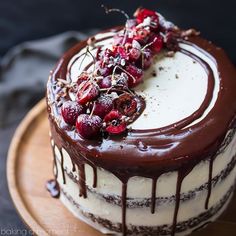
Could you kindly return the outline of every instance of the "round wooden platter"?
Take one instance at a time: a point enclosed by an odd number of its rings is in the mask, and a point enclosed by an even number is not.
[[[31,110],[21,123],[16,131],[9,149],[7,165],[7,175],[9,188],[12,199],[19,214],[27,226],[37,235],[44,236],[48,235],[88,236],[100,236],[104,235],[75,218],[62,204],[58,199],[53,199],[45,189],[45,185],[46,181],[52,178],[52,156],[49,138],[49,126],[47,118],[45,100],[42,100]],[[234,197],[229,208],[220,219],[203,230],[191,235],[198,236],[210,236],[208,235],[220,236],[224,235],[231,236],[236,236],[236,197]]]

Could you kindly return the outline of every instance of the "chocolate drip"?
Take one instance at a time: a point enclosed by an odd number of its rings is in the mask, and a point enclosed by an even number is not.
[[[55,150],[55,143],[52,147],[53,159],[53,172],[56,180],[58,177],[58,168],[56,159]]]
[[[59,150],[61,158],[61,169],[63,181],[63,184],[66,184],[65,174],[64,167],[64,159],[63,154],[61,150]]]
[[[93,188],[96,188],[97,186],[97,168],[94,166],[92,166],[93,170]]]
[[[58,183],[57,180],[53,179],[48,181],[47,180],[46,187],[46,188],[50,194],[53,198],[59,198],[60,196],[60,188]]]
[[[208,207],[211,194],[212,186],[212,176],[213,168],[214,156],[212,156],[211,158],[210,156],[209,165],[209,169],[208,184],[208,190],[207,197],[205,203],[205,208],[207,211]]]
[[[180,202],[180,196],[182,183],[185,177],[190,173],[194,166],[185,166],[184,168],[179,170],[178,173],[176,188],[176,197],[175,208],[173,218],[172,229],[171,236],[174,236],[176,231],[177,220],[179,208]]]
[[[84,164],[80,164],[78,165],[79,171],[79,184],[80,192],[79,196],[82,197],[87,198],[86,180],[85,171],[85,166]]]
[[[127,191],[127,182],[123,182],[122,185],[122,230],[123,236],[126,236],[127,231],[126,222],[126,207]]]
[[[72,168],[72,172],[75,172],[76,170],[75,164],[71,158]]]
[[[153,214],[155,213],[156,199],[156,189],[157,181],[161,174],[152,179],[152,185],[151,200],[151,213]]]

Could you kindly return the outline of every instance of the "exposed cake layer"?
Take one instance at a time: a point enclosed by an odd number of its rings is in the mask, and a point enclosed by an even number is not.
[[[177,224],[183,222],[187,222],[192,218],[197,218],[201,215],[207,215],[208,210],[212,212],[211,218],[217,213],[211,209],[219,205],[225,194],[233,188],[236,174],[235,165],[235,155],[236,137],[233,130],[230,131],[225,139],[221,151],[215,159],[212,172],[211,193],[207,210],[205,208],[209,190],[208,182],[209,180],[209,161],[203,161],[196,166],[184,179],[181,190],[181,203],[177,219]],[[77,167],[73,167],[71,159],[65,149],[60,152],[53,141],[52,144],[55,149],[57,163],[58,179],[60,185],[66,195],[69,196],[72,202],[66,204],[74,204],[80,207],[85,216],[93,214],[93,219],[100,219],[111,222],[115,225],[119,225],[122,223],[121,212],[122,191],[122,183],[113,175],[104,170],[97,168],[97,179],[96,188],[94,188],[94,170],[89,165],[85,165],[85,176],[87,187],[87,198],[79,197],[80,193],[79,183],[80,175],[78,175],[79,171]],[[171,172],[162,175],[157,182],[156,195],[156,209],[154,214],[151,214],[150,208],[151,200],[152,184],[149,178],[135,177],[130,179],[127,186],[127,198],[126,221],[127,227],[144,227],[156,229],[155,227],[167,228],[171,227],[176,201],[175,197],[177,177],[177,173]],[[197,224],[193,228],[198,226],[205,220],[199,220]],[[63,184],[63,174],[62,169],[64,172],[65,184]],[[74,213],[79,215],[79,209]],[[101,220],[97,220],[97,224],[101,223]],[[148,206],[145,202],[149,202]],[[68,207],[73,209],[73,206]],[[63,166],[61,164],[62,160]]]
[[[85,163],[85,169],[86,185],[95,192],[108,196],[121,196],[122,187],[122,183],[116,176],[109,172],[100,168],[97,168],[97,184],[96,189],[93,189],[94,179],[94,169],[89,165]],[[212,173],[212,179],[218,178],[224,171],[229,164],[229,170],[235,162],[234,158],[236,147],[236,139],[235,130],[230,130],[225,139],[226,143],[221,151],[217,156],[214,161]],[[183,181],[181,189],[181,193],[190,194],[204,185],[206,189],[209,178],[209,159],[201,162],[192,169],[191,174],[187,175]],[[139,199],[150,198],[152,191],[152,180],[153,179],[135,176],[130,178],[128,182],[127,194],[127,198],[132,198]],[[177,172],[169,172],[160,176],[157,181],[156,197],[163,198],[174,196],[176,192]],[[55,145],[55,152],[60,162],[62,153],[63,157],[63,167],[69,174],[73,169],[72,161],[67,151],[63,147],[61,153]],[[78,166],[73,166],[77,170],[72,173],[78,181],[79,175]]]
[[[188,235],[195,231],[197,231],[205,227],[210,223],[216,220],[224,211],[227,207],[232,197],[233,191],[233,187],[220,201],[217,205],[212,207],[208,210],[200,215],[194,218],[192,218],[187,221],[183,222],[179,222],[177,226],[178,230],[176,233],[177,236],[181,236]],[[74,216],[85,222],[105,234],[121,235],[123,234],[119,233],[122,229],[120,224],[115,224],[110,221],[105,219],[97,218],[93,215],[82,211],[80,207],[72,198],[72,197],[67,194],[62,190],[61,200],[66,207],[74,214]],[[157,232],[159,233],[158,235],[169,235],[171,232],[171,225],[164,225],[162,226],[148,227],[143,227],[131,226],[128,230],[128,235],[142,236],[146,236],[157,235]]]
[[[215,218],[215,214],[218,215],[219,208],[223,207],[223,205],[227,200],[233,188],[235,179],[235,169],[234,169],[221,181],[213,187],[210,204],[208,210],[204,209],[204,205],[207,194],[207,190],[199,191],[194,198],[189,199],[181,203],[181,205],[178,216],[177,229],[181,230],[192,230],[196,227],[198,227],[206,221],[211,221],[211,217]],[[59,175],[59,182],[64,193],[70,197],[70,202],[65,203],[69,209],[73,209],[75,204],[80,209],[74,209],[74,214],[78,216],[82,210],[84,217],[92,218],[97,223],[97,227],[103,228],[104,232],[109,232],[110,228],[109,224],[113,225],[114,230],[120,232],[121,228],[121,207],[115,205],[111,202],[108,202],[91,192],[87,191],[87,198],[79,197],[79,188],[78,183],[76,183],[66,175],[66,185],[63,184],[62,176]],[[172,219],[174,210],[175,202],[171,201],[161,206],[158,206],[155,214],[151,214],[149,207],[127,209],[127,225],[128,229],[134,228],[139,229],[144,229],[144,232],[154,232],[158,229],[166,230],[167,233],[162,235],[169,235],[172,223]],[[109,226],[108,230],[104,227]],[[182,235],[186,235],[186,231],[185,233]],[[225,193],[227,193],[225,197]]]

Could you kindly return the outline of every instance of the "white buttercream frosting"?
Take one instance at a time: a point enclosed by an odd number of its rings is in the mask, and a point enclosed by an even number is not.
[[[198,62],[182,52],[176,52],[173,57],[165,57],[163,52],[155,58],[155,63],[144,73],[143,83],[133,89],[139,94],[143,96],[147,106],[141,116],[130,126],[134,129],[145,129],[160,128],[177,122],[193,114],[201,105],[207,93],[208,81],[208,75],[204,68]],[[84,56],[86,49],[84,48],[72,58],[68,66],[72,80],[72,81],[76,81],[78,77],[86,65],[92,62],[92,57],[88,55]],[[219,89],[219,78],[216,66],[204,53],[194,47],[184,44],[180,44],[180,47],[185,49],[200,57],[202,59],[207,62],[212,69],[216,81],[212,101],[203,116],[207,114],[213,106],[216,100]],[[106,45],[107,48],[111,45],[112,39],[107,39],[96,44],[98,45]],[[94,38],[98,39],[109,36],[115,33],[102,33],[104,34],[99,34]],[[92,55],[96,55],[97,49],[90,48]],[[155,72],[156,76],[153,76],[153,72]],[[89,70],[94,69],[91,66]],[[202,116],[199,120],[203,118]]]

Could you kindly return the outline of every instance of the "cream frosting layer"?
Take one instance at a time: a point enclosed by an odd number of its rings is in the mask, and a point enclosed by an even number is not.
[[[206,95],[208,83],[208,75],[202,65],[198,62],[182,52],[176,52],[173,57],[165,57],[163,52],[155,58],[155,62],[149,70],[145,72],[142,84],[133,89],[144,97],[146,102],[146,107],[144,113],[130,126],[134,129],[145,129],[160,128],[177,122],[189,116],[199,108],[203,101]],[[180,47],[198,56],[209,64],[214,74],[215,80],[215,86],[213,94],[213,98],[203,117],[199,118],[199,121],[211,110],[216,100],[219,89],[219,77],[216,66],[213,61],[200,50],[194,47],[181,43]],[[84,48],[72,58],[68,65],[68,69],[72,81],[76,81],[81,72],[83,71],[85,66],[92,62],[91,56],[81,56],[87,50]],[[110,47],[113,39],[107,39],[94,45]],[[110,32],[108,33],[102,33],[95,36],[96,39],[99,39],[114,35],[115,34]],[[90,48],[92,55],[96,55],[97,49]],[[94,68],[91,66],[89,70],[90,71]],[[154,77],[153,75],[154,70],[156,75]],[[197,122],[196,120],[193,124]]]

